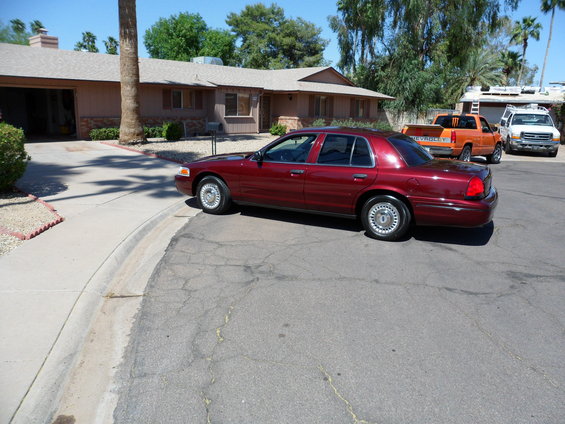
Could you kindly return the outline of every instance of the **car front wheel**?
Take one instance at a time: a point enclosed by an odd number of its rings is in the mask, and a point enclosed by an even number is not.
[[[231,204],[231,199],[229,190],[226,184],[220,178],[213,176],[209,176],[202,179],[197,186],[197,198],[198,204],[204,212],[212,214],[221,214],[227,211]]]
[[[407,206],[401,200],[389,195],[380,195],[371,198],[365,202],[361,212],[361,220],[366,231],[369,236],[376,239],[389,241],[396,240],[404,235],[408,229],[411,219],[411,214]]]

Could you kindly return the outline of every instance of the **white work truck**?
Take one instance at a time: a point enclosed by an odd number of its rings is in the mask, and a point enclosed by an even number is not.
[[[517,151],[546,152],[549,156],[554,157],[557,155],[560,139],[560,133],[556,128],[548,110],[536,104],[531,104],[524,107],[507,106],[505,111],[501,118],[499,129],[505,152],[510,153]]]

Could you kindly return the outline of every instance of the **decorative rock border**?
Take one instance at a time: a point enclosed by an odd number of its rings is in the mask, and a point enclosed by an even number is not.
[[[33,200],[45,206],[56,218],[52,221],[48,223],[41,226],[28,234],[24,234],[19,232],[9,230],[9,229],[0,226],[0,233],[9,235],[17,238],[21,240],[28,240],[35,237],[50,228],[64,221],[64,218],[57,213],[55,208],[51,205],[43,200],[18,188],[18,191],[26,195]]]

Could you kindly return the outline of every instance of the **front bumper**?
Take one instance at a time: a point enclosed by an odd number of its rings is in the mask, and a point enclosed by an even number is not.
[[[559,141],[543,142],[533,142],[528,140],[518,139],[511,139],[510,144],[512,150],[518,151],[541,152],[553,152],[557,150],[559,146]]]

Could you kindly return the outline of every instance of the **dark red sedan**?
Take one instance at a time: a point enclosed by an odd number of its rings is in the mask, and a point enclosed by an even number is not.
[[[492,176],[488,167],[461,161],[435,159],[410,137],[394,132],[349,128],[310,128],[289,133],[256,152],[217,155],[181,165],[175,178],[177,190],[187,195],[196,196],[200,207],[207,213],[221,214],[230,207],[231,202],[355,218],[360,217],[367,234],[375,239],[394,240],[405,234],[411,224],[471,227],[481,226],[490,222],[497,203],[497,193],[492,184]]]

